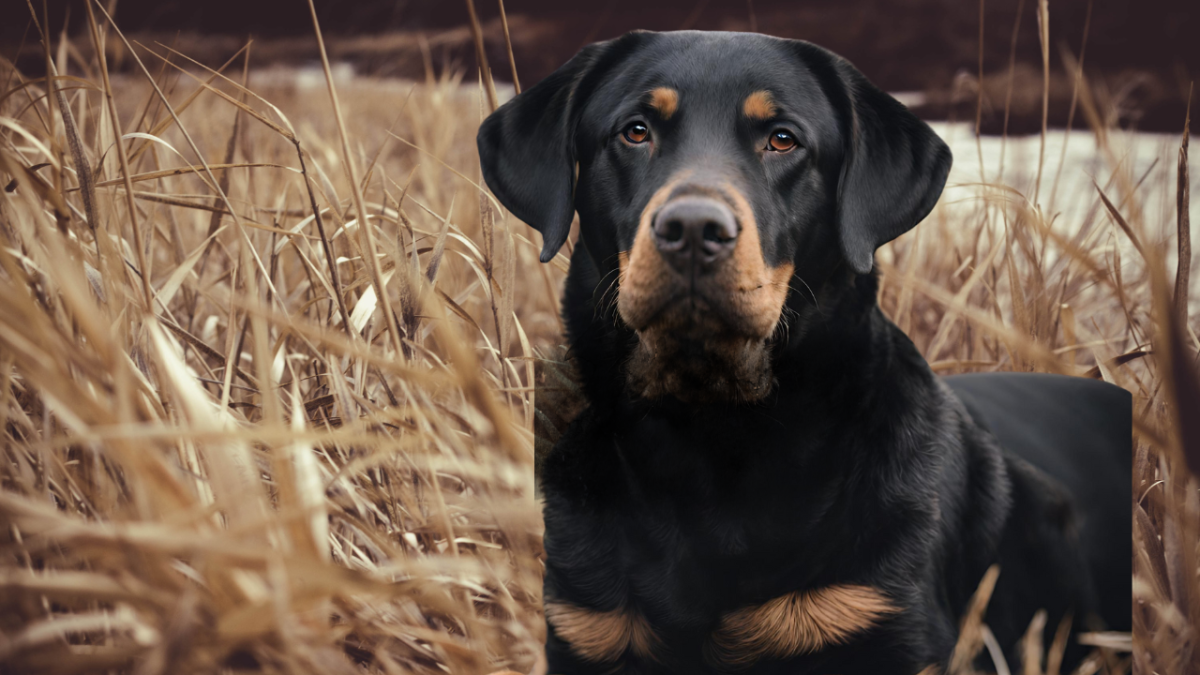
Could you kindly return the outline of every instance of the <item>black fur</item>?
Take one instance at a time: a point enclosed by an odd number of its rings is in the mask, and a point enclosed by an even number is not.
[[[1123,631],[1130,625],[1130,399],[1125,391],[1091,381],[1024,374],[938,379],[907,337],[877,309],[873,250],[919,223],[937,201],[950,166],[950,152],[930,129],[840,58],[811,44],[743,33],[635,33],[587,48],[552,76],[505,105],[484,122],[478,137],[484,178],[503,204],[544,235],[543,261],[561,248],[576,210],[582,226],[562,301],[569,343],[589,403],[541,465],[540,485],[545,497],[546,598],[602,611],[628,606],[646,617],[665,644],[654,662],[629,652],[617,663],[590,663],[548,630],[547,655],[551,673],[722,673],[704,658],[706,642],[723,614],[792,592],[838,584],[865,584],[881,590],[902,610],[844,644],[783,660],[760,660],[745,673],[912,673],[949,660],[961,614],[989,564],[1002,569],[986,620],[1014,664],[1018,640],[1038,608],[1048,609],[1047,644],[1065,613],[1073,612],[1077,629],[1094,620]],[[621,323],[613,298],[618,251],[628,251],[649,196],[683,166],[720,173],[745,194],[753,207],[767,264],[793,263],[795,274],[772,348],[774,387],[762,401],[686,404],[672,398],[648,401],[627,392],[623,368],[639,337]],[[770,90],[801,139],[801,152],[770,158],[754,151],[771,128],[738,121],[738,104],[758,88]],[[653,125],[655,155],[648,161],[615,140],[647,90],[666,85],[681,91],[678,113]]]

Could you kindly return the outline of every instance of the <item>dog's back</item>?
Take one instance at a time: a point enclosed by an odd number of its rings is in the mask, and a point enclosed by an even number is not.
[[[1076,505],[1081,550],[1093,576],[1101,614],[1108,630],[1130,630],[1131,617],[1131,565],[1128,534],[1130,530],[1132,406],[1130,393],[1116,386],[1094,380],[1034,373],[988,373],[949,377],[944,380],[962,401],[976,422],[995,434],[1002,447],[1054,478],[1069,491]]]

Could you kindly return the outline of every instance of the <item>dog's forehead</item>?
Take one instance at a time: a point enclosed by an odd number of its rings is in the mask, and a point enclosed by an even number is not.
[[[744,32],[676,31],[653,34],[601,77],[582,106],[581,127],[584,138],[605,138],[630,120],[665,101],[669,103],[665,117],[683,121],[683,126],[720,132],[737,118],[775,117],[798,129],[811,149],[832,158],[841,144],[846,124],[829,95],[829,86],[841,86],[826,74],[831,68],[812,62],[810,51],[798,47],[800,42]],[[769,113],[751,113],[751,102],[762,95]]]
[[[619,123],[636,108],[647,103],[652,91],[666,89],[672,93],[674,104],[672,112],[678,111],[688,118],[722,119],[745,110],[746,98],[758,92],[766,92],[774,110],[807,126],[811,123],[818,135],[837,134],[835,109],[824,89],[830,84],[822,81],[819,71],[792,41],[751,33],[681,31],[653,34],[653,39],[645,40],[617,67],[609,71],[598,85],[585,108],[584,121],[602,128]]]
[[[629,62],[656,76],[676,79],[681,82],[703,83],[730,82],[745,78],[760,79],[776,77],[785,78],[804,70],[803,64],[788,47],[789,41],[756,34],[693,32],[658,33],[655,39],[644,42],[641,49],[633,54]]]

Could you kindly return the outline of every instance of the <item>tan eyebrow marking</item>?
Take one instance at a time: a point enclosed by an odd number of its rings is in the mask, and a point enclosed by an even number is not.
[[[659,114],[663,120],[669,120],[677,110],[679,101],[678,92],[672,88],[664,87],[658,87],[650,91],[650,104]]]
[[[612,662],[617,660],[629,649],[639,656],[653,659],[655,650],[661,647],[661,642],[644,616],[628,608],[621,608],[605,612],[585,608],[563,602],[547,602],[544,609],[547,620],[553,627],[556,635],[569,644],[574,652],[584,659],[595,662]]]
[[[885,616],[899,611],[882,592],[869,586],[853,585],[834,585],[784,595],[757,606],[743,608],[726,615],[713,635],[709,655],[718,662],[729,665],[747,665],[764,657],[785,658],[819,651],[827,646],[845,643],[852,635],[867,630]]]
[[[771,118],[779,111],[770,92],[764,90],[760,90],[752,93],[743,101],[743,112],[746,117],[756,120],[766,120]]]

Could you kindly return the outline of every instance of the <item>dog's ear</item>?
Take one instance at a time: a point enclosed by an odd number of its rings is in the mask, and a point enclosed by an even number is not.
[[[874,264],[874,252],[878,247],[908,231],[928,215],[942,192],[953,159],[945,142],[901,103],[875,86],[846,60],[835,56],[833,62],[847,99],[850,122],[838,192],[838,221],[839,239],[844,256],[853,269],[862,275],[870,272]]]
[[[484,180],[502,204],[518,218],[540,232],[544,238],[540,260],[547,263],[565,243],[573,217],[576,176],[576,156],[575,129],[587,95],[594,89],[602,71],[606,70],[639,39],[639,34],[630,34],[616,40],[589,45],[551,75],[506,103],[484,120],[477,135],[477,143]]]

